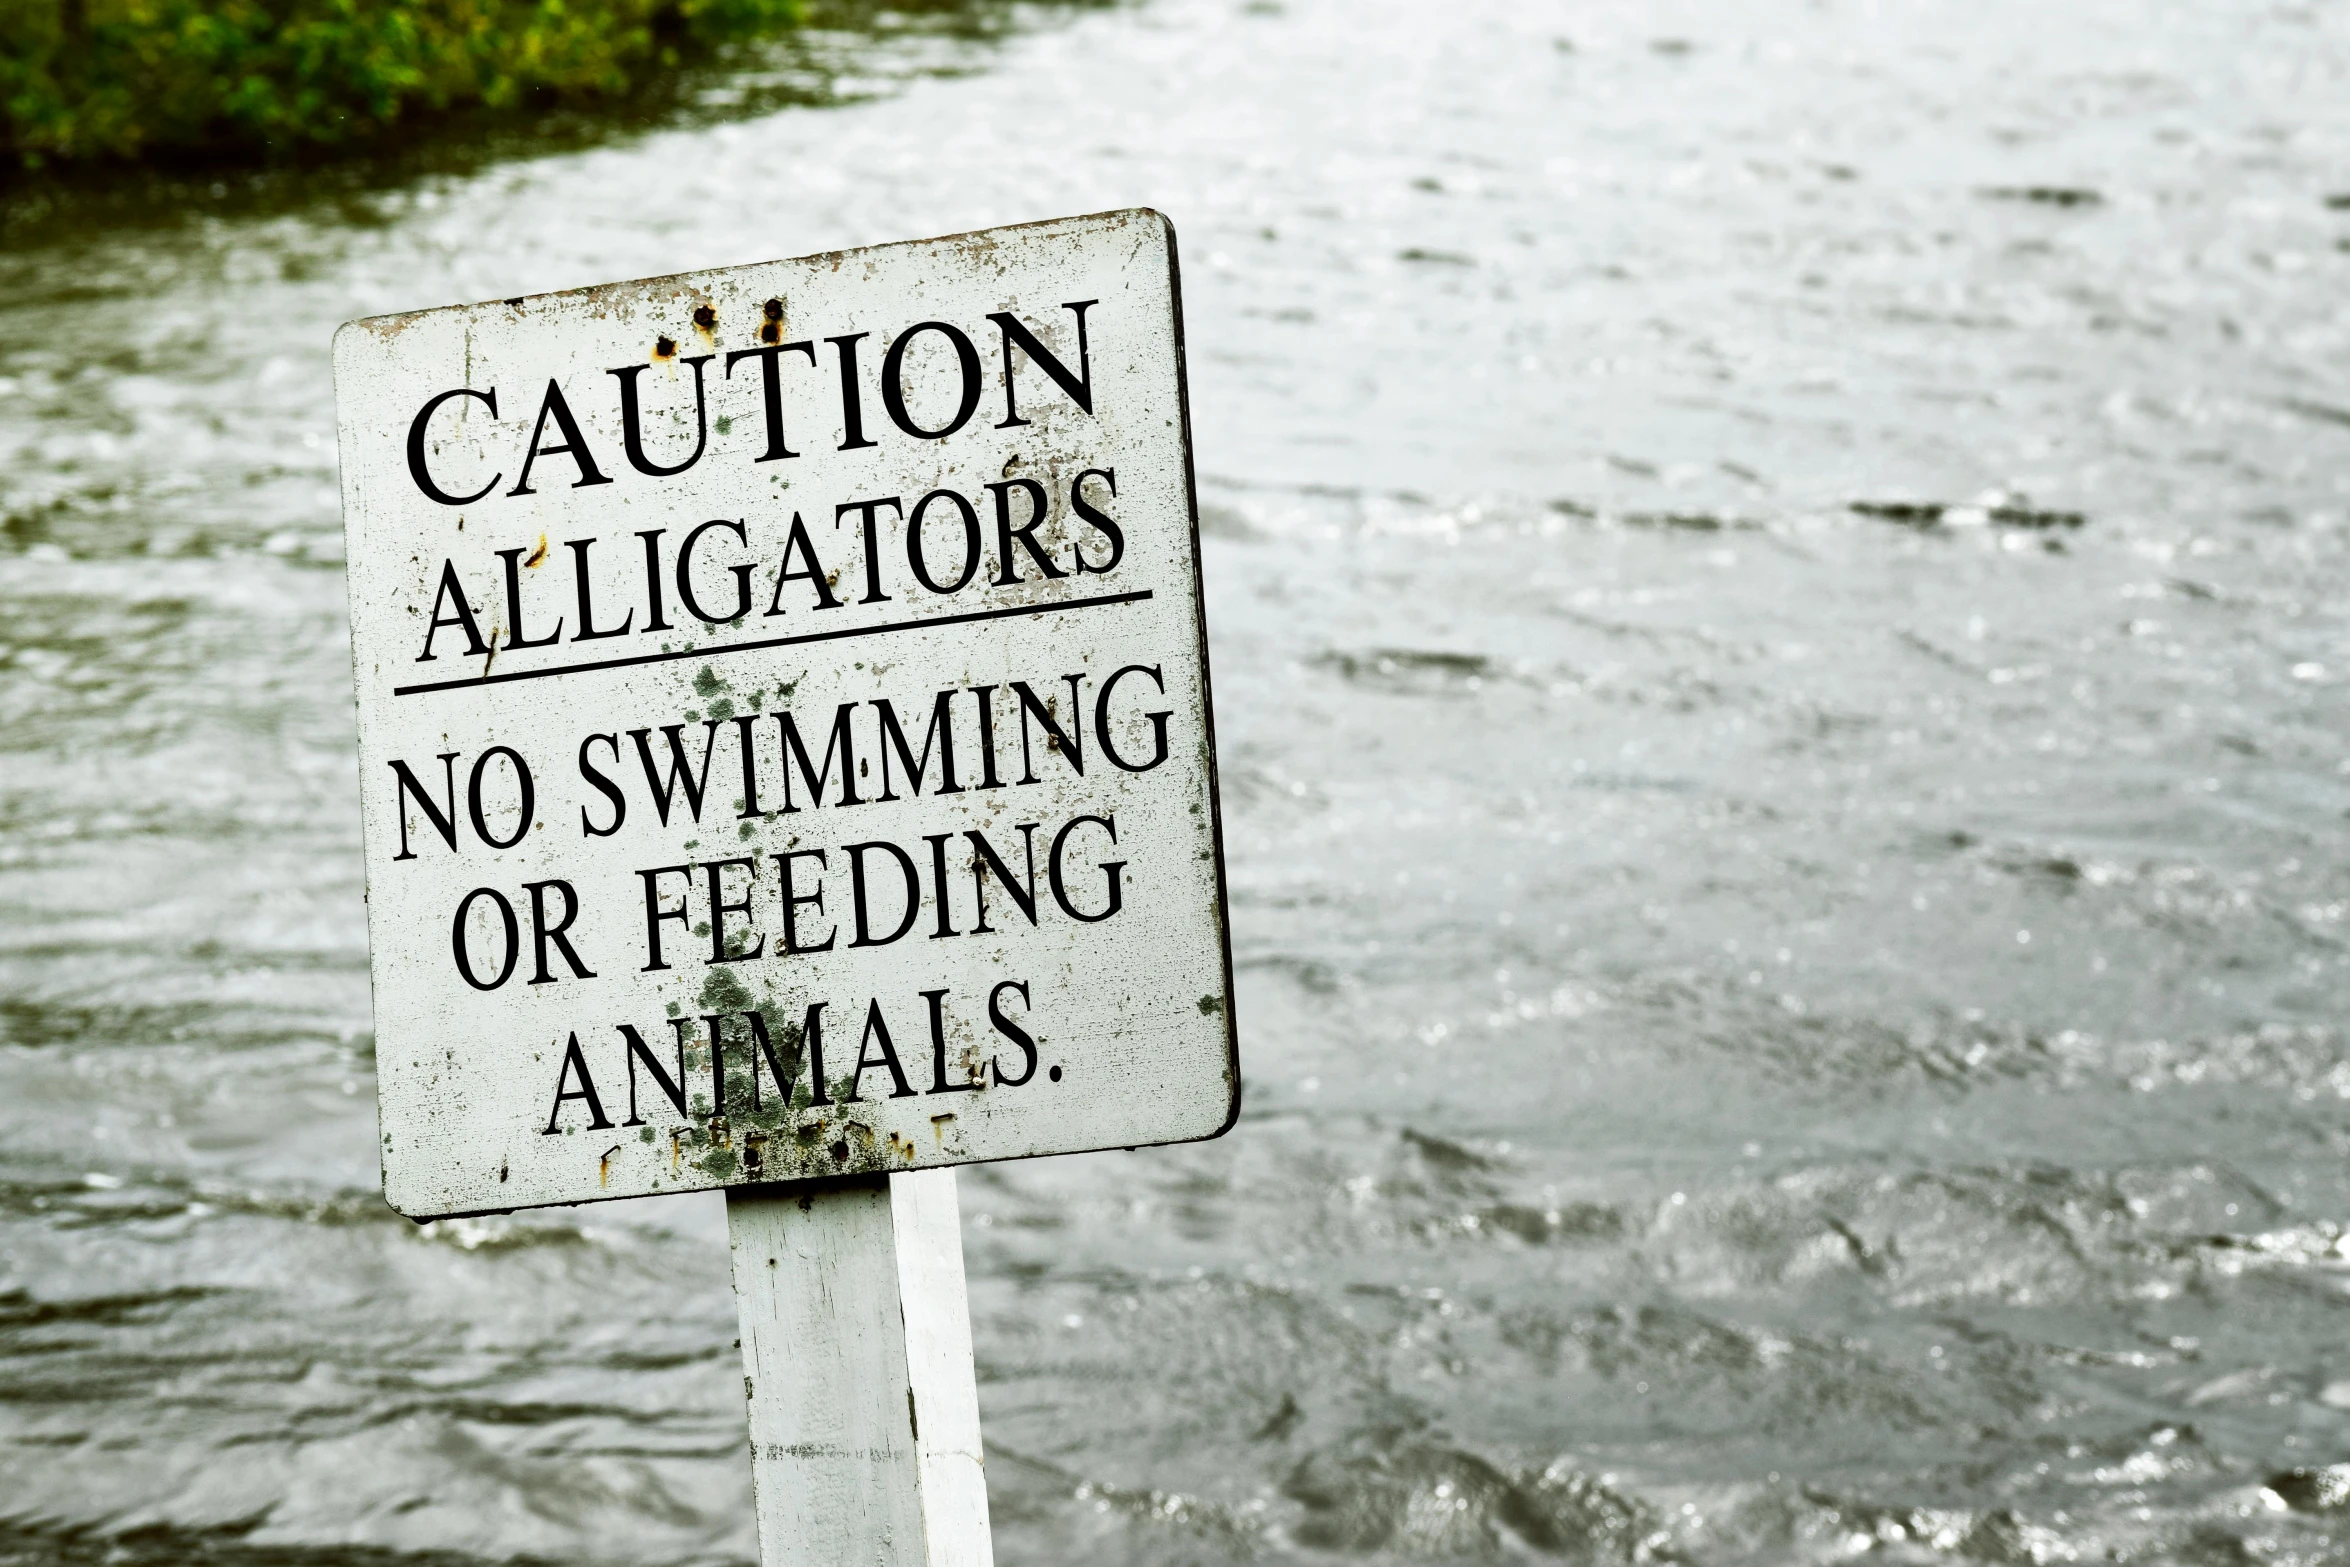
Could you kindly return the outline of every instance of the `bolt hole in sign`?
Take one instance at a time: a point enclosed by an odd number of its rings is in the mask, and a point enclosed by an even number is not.
[[[414,1218],[1212,1138],[1233,1124],[1239,1087],[1174,234],[1163,216],[1140,210],[353,322],[334,344],[359,728],[384,1184],[392,1206]]]

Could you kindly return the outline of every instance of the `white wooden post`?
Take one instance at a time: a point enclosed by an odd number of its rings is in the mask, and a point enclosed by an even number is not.
[[[954,1170],[937,1170],[728,1191],[728,1214],[734,1285],[739,1309],[762,1567],[993,1567]]]

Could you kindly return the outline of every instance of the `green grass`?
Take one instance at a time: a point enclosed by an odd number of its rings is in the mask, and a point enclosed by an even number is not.
[[[159,152],[290,150],[362,141],[409,117],[468,106],[510,107],[534,100],[613,96],[713,45],[790,24],[800,14],[797,0],[269,0],[0,0],[0,157],[21,165],[134,158]]]

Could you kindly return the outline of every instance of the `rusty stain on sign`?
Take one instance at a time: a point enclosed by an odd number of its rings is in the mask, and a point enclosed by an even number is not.
[[[1159,214],[1133,211],[353,323],[336,338],[336,368],[361,750],[386,1195],[419,1219],[833,1173],[884,1171],[1214,1136],[1232,1122],[1239,1096],[1174,236]]]

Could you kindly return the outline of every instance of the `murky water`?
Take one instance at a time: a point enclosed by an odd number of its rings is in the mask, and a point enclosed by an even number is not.
[[[1221,1143],[967,1171],[962,1182],[999,1560],[1017,1562],[1446,1561],[1529,1550],[1573,1559],[2350,1561],[2350,1479],[2288,1473],[2350,1461],[2350,864],[2350,19],[2304,5],[1427,4],[1160,0],[1124,7],[872,18],[702,82],[609,134],[431,148],[398,166],[15,202],[0,282],[0,1563],[268,1563],[493,1557],[739,1563],[754,1553],[720,1203],[699,1197],[414,1229],[376,1197],[369,1025],[326,338],[345,317],[1143,202],[1182,230],[1249,1101]]]

